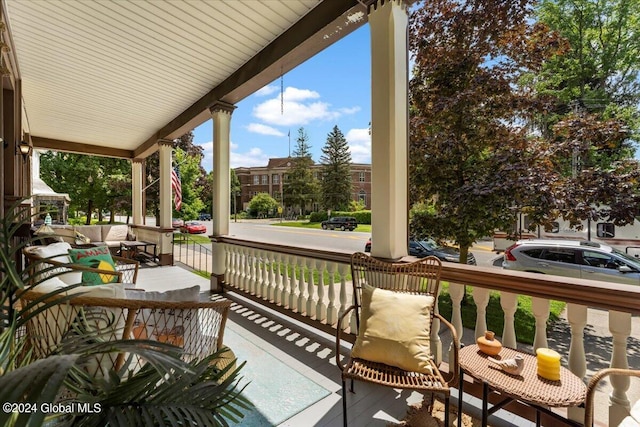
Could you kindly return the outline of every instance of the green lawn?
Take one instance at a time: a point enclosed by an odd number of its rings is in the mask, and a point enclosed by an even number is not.
[[[531,297],[525,296],[518,296],[518,307],[515,314],[515,328],[517,341],[528,344],[533,344],[535,333],[535,319],[532,313],[531,304]],[[490,297],[486,312],[487,329],[494,331],[497,335],[501,335],[504,327],[504,313],[500,304],[500,293],[491,291]],[[466,304],[463,304],[462,311],[463,326],[471,329],[475,329],[477,308],[471,295],[472,287],[467,287],[467,293]],[[450,320],[452,312],[452,303],[448,290],[449,286],[447,282],[442,282],[439,300],[439,311],[446,318]],[[551,301],[548,325],[552,324],[559,319],[559,316],[565,306],[565,302],[555,301]]]
[[[311,223],[306,220],[302,221],[290,221],[279,223],[274,223],[271,225],[278,226],[289,227],[300,228],[321,229],[321,224],[317,222],[315,223]],[[366,232],[371,233],[371,224],[358,224],[358,227],[354,231],[362,232]]]
[[[187,240],[185,241],[180,238],[182,236],[181,233],[174,233],[174,244],[191,243],[193,242],[201,244],[207,244],[211,243],[210,238],[205,234],[200,234],[196,235],[190,234],[185,234]]]

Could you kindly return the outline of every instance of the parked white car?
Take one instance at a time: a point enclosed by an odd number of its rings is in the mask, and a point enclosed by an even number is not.
[[[532,239],[518,241],[507,249],[504,255],[503,268],[507,269],[603,281],[627,284],[640,285],[640,260],[617,250],[608,245],[585,241],[553,239]]]

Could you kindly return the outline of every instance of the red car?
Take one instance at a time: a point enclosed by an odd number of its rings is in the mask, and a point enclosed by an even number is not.
[[[193,221],[195,222],[187,222],[179,228],[182,233],[195,234],[199,234],[206,233],[207,231],[206,226],[198,222]]]

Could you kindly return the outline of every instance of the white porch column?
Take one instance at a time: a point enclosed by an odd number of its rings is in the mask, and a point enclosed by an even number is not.
[[[167,229],[172,229],[172,207],[173,199],[172,195],[171,178],[172,156],[173,141],[163,140],[158,141],[159,147],[159,160],[160,178],[159,182],[160,188],[159,202],[160,206],[160,224],[156,224],[162,228]]]
[[[369,20],[371,36],[372,110],[372,198],[372,255],[379,258],[396,259],[407,255],[408,221],[408,166],[407,161],[408,133],[408,14],[403,0],[379,0],[369,7]]]
[[[222,102],[218,102],[210,108],[213,121],[213,196],[212,231],[213,237],[229,235],[230,201],[230,126],[231,116],[235,106]],[[220,283],[224,280],[225,266],[225,255],[221,245],[212,241],[212,262],[211,291],[221,291]]]
[[[132,159],[132,220],[134,225],[142,225],[143,223],[143,164],[141,159]]]

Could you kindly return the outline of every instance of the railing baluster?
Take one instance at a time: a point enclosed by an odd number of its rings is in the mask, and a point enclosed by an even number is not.
[[[271,302],[275,302],[276,285],[275,278],[275,274],[274,269],[276,265],[275,258],[276,260],[275,253],[269,251],[265,253],[268,260],[268,269],[267,290],[266,299]]]
[[[298,313],[304,313],[306,304],[305,289],[305,258],[299,258],[298,266],[300,270],[299,273],[298,293],[297,308]]]
[[[611,367],[616,368],[629,369],[628,361],[627,350],[628,339],[631,333],[631,314],[618,312],[613,310],[609,312],[609,329],[612,335],[612,344]],[[613,389],[609,397],[610,401],[609,412],[609,425],[619,425],[622,420],[629,414],[630,407],[630,403],[626,393],[630,385],[630,377],[619,375],[610,377],[611,385]]]
[[[288,255],[284,254],[281,259],[282,263],[281,267],[282,283],[282,290],[281,303],[283,307],[292,308],[289,304],[289,299],[291,292],[291,283],[289,273],[289,261],[291,257]]]
[[[346,310],[348,302],[347,299],[347,289],[346,278],[347,272],[349,267],[344,264],[338,264],[338,272],[340,276],[339,301],[340,304],[338,312],[338,317],[342,316],[342,315]],[[345,329],[349,326],[349,322],[342,322]]]
[[[440,364],[442,361],[442,342],[440,336],[440,325],[441,323],[438,317],[434,317],[431,328],[430,333],[430,342],[431,350],[435,360],[436,364]],[[434,304],[434,313],[439,313],[438,304],[438,296],[436,294]]]
[[[289,257],[290,262],[288,266],[291,270],[290,293],[289,295],[288,308],[293,311],[297,311],[296,298],[296,289],[298,285],[297,278],[297,270],[296,270],[298,262],[297,261],[297,256],[293,255]]]
[[[501,292],[500,303],[504,313],[504,327],[502,333],[503,346],[504,345],[511,348],[517,348],[517,342],[515,330],[515,314],[518,304],[517,293]]]
[[[318,297],[315,311],[315,315],[317,320],[324,321],[327,319],[325,297],[325,286],[324,281],[326,266],[326,261],[322,260],[318,262],[317,261],[319,277],[317,287],[317,293]]]
[[[248,256],[248,248],[242,246],[240,253],[240,264],[241,284],[240,288],[244,291],[248,291],[248,269],[249,265]]]
[[[258,269],[257,274],[257,282],[256,295],[262,298],[262,299],[266,299],[266,284],[267,278],[266,265],[266,261],[264,255],[264,251],[260,250],[257,254]]]
[[[574,304],[569,303],[567,306],[567,318],[570,325],[571,333],[571,341],[569,351],[568,367],[578,378],[584,378],[586,373],[586,358],[584,346],[584,330],[587,323],[587,306]],[[575,421],[584,421],[584,408],[571,407],[567,410],[569,418]]]
[[[280,305],[284,305],[283,292],[283,279],[281,271],[282,269],[282,262],[283,256],[281,252],[276,252],[274,258],[274,272],[275,278],[274,299],[274,303]]]
[[[314,274],[317,270],[316,269],[316,260],[312,258],[307,258],[306,263],[308,274],[309,280],[308,278],[307,288],[308,292],[306,304],[306,316],[310,318],[314,318],[316,314],[316,309],[314,297],[316,288]]]
[[[328,301],[326,321],[327,324],[332,325],[337,322],[337,310],[335,302],[336,297],[335,290],[335,280],[337,269],[338,264],[334,262],[329,262],[327,268],[329,276],[328,287]]]
[[[258,260],[259,262],[258,250],[252,248],[250,256],[250,264],[251,268],[250,275],[250,292],[253,296],[258,294],[258,277],[259,265]]]
[[[532,297],[532,310],[535,320],[535,326],[534,349],[543,348],[548,348],[546,329],[547,325],[547,321],[549,317],[550,300],[536,297]]]
[[[476,319],[475,338],[477,338],[484,335],[487,329],[486,318],[486,310],[489,300],[490,293],[488,289],[474,287],[472,292],[474,301],[476,305],[477,311]]]

